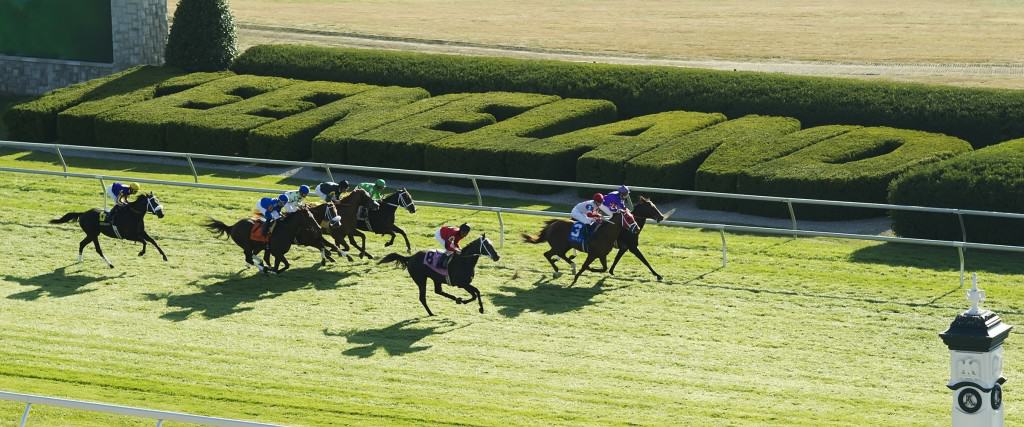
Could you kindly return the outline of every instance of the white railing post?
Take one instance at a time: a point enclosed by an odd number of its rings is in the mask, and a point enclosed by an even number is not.
[[[723,268],[727,266],[727,246],[726,241],[725,232],[724,228],[719,228],[722,246],[722,266]]]
[[[194,182],[198,184],[198,175],[192,159],[190,154],[186,154],[186,159],[189,165],[194,178]]]
[[[965,269],[964,250],[964,246],[957,246],[958,251],[960,264],[960,286],[962,289],[964,285],[965,275]]]
[[[163,425],[163,419],[158,419],[157,422],[156,427],[162,427]]]
[[[31,403],[27,403],[20,422],[20,427],[25,427],[28,419],[32,404]]]
[[[68,172],[68,167],[64,157],[62,154],[61,147],[60,145],[55,145],[56,152],[62,165],[63,169],[64,172]],[[67,177],[64,178],[67,179]]]
[[[96,177],[99,179],[99,183],[101,187],[101,189],[100,196],[101,196],[104,209],[105,210],[107,209],[106,190],[106,188],[104,180],[102,177]]]
[[[962,238],[963,242],[967,242],[966,232],[965,225],[962,214],[958,209],[956,215],[957,213],[958,220],[961,230]]]
[[[794,210],[793,205],[791,200],[786,200],[786,202],[788,209],[791,221],[791,230],[797,230],[797,223]],[[795,233],[792,237],[796,240],[797,236]]]
[[[482,195],[479,188],[478,183],[476,178],[471,178],[472,183],[477,197],[478,203],[479,206],[483,206],[482,199]]]
[[[327,164],[323,164],[326,174],[328,178],[329,182],[336,182],[333,176],[332,172],[330,168]]]
[[[501,210],[497,210],[497,214],[499,225],[499,248],[503,248],[505,237],[505,233],[503,219]]]

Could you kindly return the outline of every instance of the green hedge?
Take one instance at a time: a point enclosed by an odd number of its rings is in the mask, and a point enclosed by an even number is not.
[[[795,152],[787,156],[755,166],[738,178],[737,191],[741,193],[817,199],[885,203],[889,183],[900,174],[918,166],[936,162],[971,150],[970,145],[963,140],[945,135],[908,130],[878,127],[855,129]],[[875,209],[856,209],[809,205],[794,205],[798,218],[817,219],[844,219],[876,216],[884,213]],[[786,209],[764,204],[741,204],[742,211],[762,215],[783,215]]]
[[[839,125],[830,125],[811,128],[780,137],[763,139],[739,139],[722,144],[705,160],[697,170],[695,188],[700,191],[732,193],[737,193],[737,178],[751,168],[768,161],[785,156],[808,146],[858,128],[857,126]],[[731,199],[702,197],[697,199],[698,206],[703,209],[735,210],[741,201]]]
[[[265,108],[257,102],[247,103],[240,107],[232,107],[214,111],[217,107],[226,106],[296,83],[296,81],[282,78],[238,75],[214,80],[200,86],[174,94],[147,101],[103,115],[96,120],[97,143],[106,146],[231,155],[243,154],[245,150],[245,137],[249,129],[273,120],[269,118],[240,114],[229,114],[237,108]],[[277,108],[287,110],[295,106],[267,106],[269,112]]]
[[[785,117],[758,116],[752,115],[718,124],[680,137],[660,145],[627,161],[625,165],[625,181],[631,185],[685,189],[693,189],[696,171],[703,161],[720,145],[737,141],[769,139],[798,131],[801,125],[796,119]]]
[[[144,76],[161,72],[158,67],[143,66],[133,68],[117,73],[51,91],[34,100],[16,105],[6,112],[4,119],[11,139],[22,141],[39,142],[51,142],[57,139],[57,115],[62,111],[83,102],[101,99],[134,91],[150,84]]]
[[[896,204],[1024,213],[1024,139],[1017,139],[985,148],[910,171],[893,181],[889,189],[888,201]],[[891,211],[894,230],[900,236],[934,239],[953,240],[962,240],[959,222],[955,215]],[[1024,220],[964,215],[964,222],[968,241],[1015,245],[1024,245]]]
[[[544,138],[615,120],[616,114],[615,106],[609,102],[601,100],[564,99],[538,106],[515,116],[477,130],[450,136],[426,147],[425,154],[425,165],[432,170],[520,177],[534,177],[539,169],[546,166],[537,162],[545,156],[526,152],[522,149],[540,141]],[[533,187],[518,186],[518,188],[528,189]],[[568,164],[570,173],[573,165]]]
[[[110,87],[119,87],[116,91],[123,93],[91,101],[84,102],[64,110],[57,115],[57,134],[62,144],[96,146],[95,129],[94,125],[96,117],[104,113],[154,98],[157,86],[162,82],[180,75],[181,71],[172,68],[160,67],[154,67],[141,70],[137,73],[125,76],[110,83]],[[139,89],[127,91],[135,86]]]
[[[320,161],[335,161],[334,156],[319,152],[315,156],[312,152],[314,138],[328,127],[343,119],[350,120],[359,120],[367,115],[395,108],[429,97],[428,93],[422,89],[394,87],[378,88],[371,86],[361,86],[368,89],[351,96],[324,103],[332,98],[321,92],[307,97],[320,107],[268,123],[250,131],[247,138],[248,155],[254,157],[293,160],[301,160],[312,159]],[[306,84],[300,84],[274,92],[305,90]]]
[[[177,93],[217,80],[228,77],[235,76],[235,74],[229,71],[224,71],[220,72],[199,72],[186,74],[168,79],[158,84],[155,91],[155,97],[161,97]]]
[[[425,150],[431,144],[448,137],[461,133],[471,132],[533,108],[557,101],[559,97],[543,95],[496,92],[477,94],[457,94],[432,98],[415,103],[386,115],[382,119],[398,118],[371,130],[351,136],[347,142],[349,161],[358,164],[395,167],[409,169],[441,169],[445,165],[425,163]],[[440,159],[442,163],[458,163],[452,160]]]
[[[658,112],[679,110],[725,113],[729,118],[752,114],[765,114],[795,117],[808,127],[831,124],[848,124],[905,128],[944,133],[968,140],[979,147],[1024,135],[1024,91],[1016,90],[971,88],[749,72],[722,71],[667,67],[618,65],[445,55],[374,50],[285,45],[264,45],[248,49],[233,63],[232,70],[241,73],[271,75],[310,80],[321,80],[422,87],[434,94],[499,91],[553,94],[566,98],[593,98],[611,100],[626,118]]]

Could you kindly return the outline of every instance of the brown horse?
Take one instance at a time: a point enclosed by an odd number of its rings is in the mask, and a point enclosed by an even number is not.
[[[317,221],[313,217],[308,208],[303,207],[279,220],[271,235],[269,243],[251,240],[250,235],[252,229],[258,220],[254,219],[243,219],[230,226],[212,218],[204,226],[218,237],[228,234],[236,244],[243,249],[246,263],[255,266],[262,272],[281,272],[288,269],[290,265],[284,255],[289,251],[292,244],[296,243],[307,246],[317,247],[322,253],[321,265],[325,265],[327,260],[334,261],[323,245],[322,232]],[[275,257],[275,264],[273,268],[268,267],[270,254]],[[267,249],[261,261],[256,255]],[[285,265],[284,269],[277,269],[283,261]]]
[[[643,229],[648,219],[652,219],[659,223],[665,219],[665,215],[656,207],[654,203],[645,197],[640,197],[640,203],[636,204],[635,208],[632,212],[636,219],[639,230],[636,234],[629,232],[621,232],[618,241],[618,251],[608,272],[613,275],[616,265],[627,250],[635,255],[651,272],[659,281],[664,278],[656,272],[639,249],[638,244],[639,236]]]
[[[340,200],[333,202],[336,213],[341,217],[340,224],[331,224],[324,230],[332,236],[338,246],[342,247],[345,252],[349,251],[349,245],[345,242],[346,238],[359,252],[359,258],[365,256],[371,259],[373,258],[365,249],[365,235],[357,229],[357,214],[360,207],[364,207],[371,211],[377,211],[380,207],[365,190],[357,188]],[[319,223],[328,222],[330,213],[323,204],[312,208],[313,215]],[[356,235],[361,238],[361,244],[357,244],[355,240]]]
[[[114,268],[113,264],[107,259],[101,250],[98,236],[102,234],[112,238],[141,242],[143,246],[139,256],[143,256],[146,251],[146,242],[152,243],[166,262],[167,256],[152,237],[145,230],[144,218],[147,213],[151,213],[162,219],[164,215],[162,206],[156,196],[151,191],[148,195],[141,195],[134,201],[126,205],[117,207],[118,211],[114,221],[117,224],[101,223],[100,218],[101,209],[93,209],[79,213],[75,212],[69,213],[58,219],[51,220],[50,224],[59,224],[77,220],[86,236],[79,244],[79,262],[83,261],[83,248],[91,241],[94,245],[96,251],[110,268]]]
[[[581,274],[588,269],[595,272],[603,272],[607,270],[607,257],[616,242],[620,243],[619,252],[616,257],[615,262],[628,250],[635,254],[654,272],[653,269],[636,247],[637,238],[624,224],[623,214],[616,212],[610,220],[604,222],[589,238],[587,252],[588,256],[578,271],[572,257],[567,257],[566,253],[571,249],[583,250],[578,247],[574,247],[568,239],[574,222],[558,219],[546,220],[545,225],[537,236],[522,235],[525,242],[533,244],[548,242],[551,249],[544,253],[545,259],[550,263],[556,274],[560,272],[553,257],[558,257],[570,264],[574,275],[573,284],[575,284]],[[637,204],[634,216],[644,222],[648,219],[661,220],[663,216],[649,199],[641,198],[641,203]],[[588,267],[596,258],[603,265],[599,270]],[[656,272],[654,274],[660,278]]]

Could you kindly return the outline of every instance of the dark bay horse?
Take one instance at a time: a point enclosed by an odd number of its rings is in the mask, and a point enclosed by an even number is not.
[[[357,227],[360,230],[369,231],[379,235],[390,235],[390,240],[383,246],[388,247],[392,245],[396,237],[396,233],[402,235],[405,241],[407,252],[411,252],[411,246],[406,232],[395,224],[396,214],[397,209],[401,208],[406,210],[413,215],[416,211],[415,203],[410,193],[404,187],[396,192],[382,199],[380,203],[380,209],[375,211],[369,211],[367,219],[358,220]]]
[[[420,251],[408,257],[393,252],[380,260],[379,264],[389,263],[393,262],[406,267],[409,274],[419,288],[419,300],[429,315],[434,316],[426,303],[426,287],[428,278],[434,282],[434,292],[454,301],[458,304],[466,304],[475,300],[479,301],[479,312],[484,313],[483,303],[480,291],[472,285],[476,265],[480,256],[490,257],[494,261],[498,261],[500,257],[490,241],[484,235],[465,246],[459,255],[452,258],[448,270],[449,274],[447,278],[439,274],[423,263],[428,251]],[[461,288],[468,292],[471,297],[467,300],[444,292],[442,285],[446,283]]]
[[[337,213],[341,218],[340,224],[331,224],[324,230],[330,234],[338,246],[342,247],[345,252],[349,251],[349,245],[345,242],[346,238],[359,252],[359,258],[365,256],[371,259],[373,258],[365,249],[365,235],[357,229],[357,214],[360,207],[366,207],[371,213],[380,209],[380,205],[372,200],[371,196],[364,190],[358,188],[339,200],[333,202]],[[331,219],[325,215],[331,214],[320,204],[312,208],[316,220],[322,223]],[[361,240],[361,246],[354,241],[357,235]]]
[[[571,257],[567,257],[566,253],[573,248],[569,241],[569,235],[571,231],[573,222],[559,219],[553,219],[546,221],[544,227],[537,236],[522,235],[525,242],[534,244],[548,242],[551,249],[544,253],[544,257],[551,265],[556,273],[560,272],[555,262],[556,256],[568,262],[573,270],[574,278],[572,284],[575,284],[581,274],[588,269],[591,262],[596,259],[602,263],[602,269],[590,269],[591,271],[602,272],[607,270],[607,257],[615,243],[619,243],[619,251],[616,256],[614,265],[627,250],[634,253],[660,280],[661,276],[657,274],[637,247],[638,237],[623,225],[623,219],[621,213],[616,213],[590,236],[587,251],[588,256],[582,267],[578,271]],[[660,221],[664,217],[652,202],[648,199],[641,197],[641,202],[636,205],[633,214],[639,225],[645,223],[647,219],[654,219]]]
[[[204,226],[218,237],[229,235],[236,244],[243,249],[246,264],[255,266],[262,272],[281,272],[288,269],[290,265],[284,255],[288,252],[293,243],[320,248],[322,256],[321,265],[325,265],[327,260],[334,261],[323,245],[322,232],[317,221],[313,217],[308,208],[301,208],[297,211],[292,213],[279,220],[271,235],[269,243],[250,240],[250,234],[253,226],[257,223],[258,219],[243,219],[230,226],[220,221],[211,218]],[[269,268],[269,258],[271,254],[275,257],[275,264],[273,268]],[[256,256],[266,249],[270,249],[264,253],[262,261]],[[283,262],[286,268],[278,270],[279,266]]]
[[[78,213],[68,213],[58,219],[51,220],[50,224],[61,224],[76,220],[87,236],[79,244],[79,262],[83,261],[83,249],[91,241],[94,245],[96,251],[111,269],[115,267],[104,255],[100,246],[98,237],[101,233],[111,238],[128,240],[142,243],[143,247],[138,256],[144,256],[147,242],[152,243],[161,255],[164,261],[167,261],[167,256],[152,237],[145,230],[144,218],[147,212],[154,214],[159,218],[164,218],[164,213],[161,205],[155,194],[151,193],[138,196],[133,202],[117,208],[114,224],[100,222],[101,209],[97,208]]]

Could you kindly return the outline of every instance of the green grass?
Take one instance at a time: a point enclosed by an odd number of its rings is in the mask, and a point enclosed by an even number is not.
[[[588,273],[571,289],[567,276],[553,279],[538,247],[516,242],[515,234],[539,230],[542,218],[506,215],[507,239],[500,264],[483,260],[476,280],[485,297],[486,315],[431,294],[427,298],[438,317],[426,318],[406,272],[361,261],[315,268],[316,252],[298,249],[292,257],[294,271],[267,279],[242,268],[242,254],[232,243],[215,239],[196,224],[208,216],[230,221],[246,215],[257,195],[144,185],[162,198],[168,217],[146,223],[171,258],[166,264],[153,251],[138,259],[136,245],[103,239],[104,250],[118,268],[108,270],[90,248],[83,264],[73,263],[81,233],[76,225],[49,225],[50,218],[99,205],[96,181],[0,173],[8,202],[0,212],[0,260],[0,389],[293,425],[373,424],[548,425],[658,424],[663,425],[942,425],[949,420],[948,353],[937,336],[967,304],[957,287],[956,251],[829,239],[791,239],[729,234],[729,267],[720,268],[719,236],[716,232],[650,227],[642,237],[647,255],[667,280],[655,283],[636,259],[626,256],[614,277]],[[1014,288],[1024,279],[1020,257],[969,251],[968,267],[979,272],[989,299],[984,303],[1013,325],[1024,321],[1024,296]],[[417,250],[433,246],[433,230],[441,223],[473,222],[475,232],[498,237],[494,214],[421,207],[417,214],[398,213]],[[33,409],[32,425],[142,425],[144,421],[41,406]],[[105,162],[72,159],[73,169],[190,181],[178,168],[141,165],[122,170],[101,170]],[[1024,357],[1017,332],[1006,343],[1006,396],[1015,396]],[[0,166],[60,169],[48,155],[4,153]],[[236,174],[217,173],[201,180],[257,186],[281,184],[280,176],[239,181]],[[15,425],[21,405],[0,402],[0,425]],[[544,208],[533,202],[484,199],[487,203]],[[1020,424],[1024,419],[1010,400],[1007,424]],[[370,239],[370,252],[386,255],[380,238]],[[415,192],[419,199],[439,197]]]

